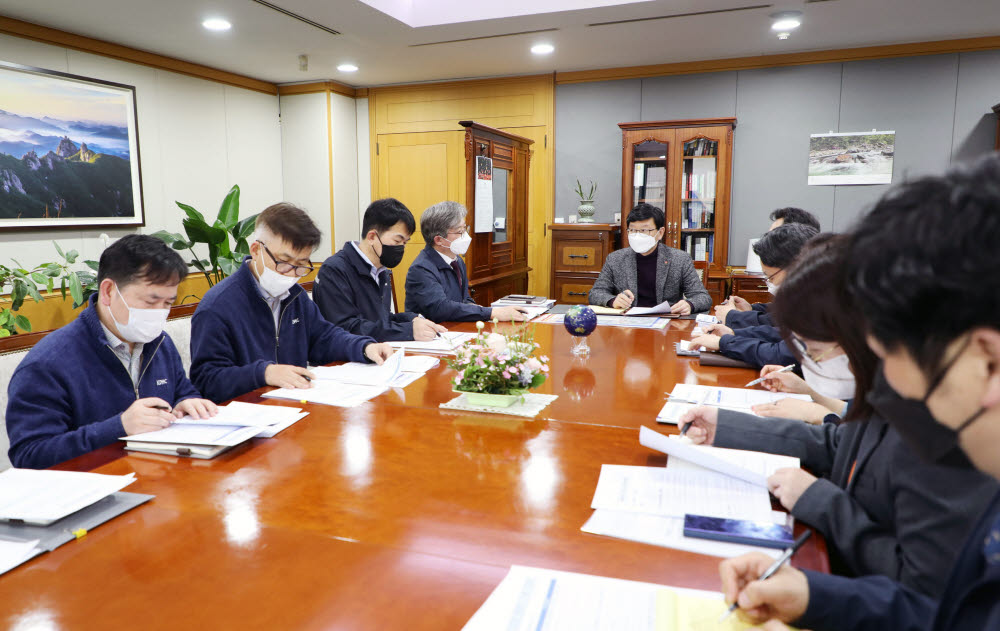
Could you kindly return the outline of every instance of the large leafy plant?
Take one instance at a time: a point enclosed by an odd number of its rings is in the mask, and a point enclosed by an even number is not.
[[[256,215],[239,220],[239,202],[240,190],[238,185],[234,185],[223,199],[217,217],[212,224],[208,223],[203,214],[191,206],[177,201],[177,205],[187,215],[182,223],[187,237],[162,230],[151,235],[159,238],[178,251],[188,250],[193,257],[188,264],[200,271],[211,286],[235,272],[245,256],[249,255],[249,245],[247,240],[253,232]],[[208,258],[201,258],[194,250],[194,245],[199,243],[207,246]],[[230,236],[234,240],[230,244]]]
[[[44,301],[40,291],[45,290],[52,294],[58,286],[64,301],[67,297],[67,291],[72,296],[74,309],[86,303],[97,288],[96,282],[97,262],[88,260],[82,262],[90,269],[86,270],[74,270],[70,267],[78,261],[79,253],[75,250],[64,251],[54,240],[53,244],[63,262],[44,263],[29,269],[16,260],[12,260],[16,267],[0,266],[0,288],[10,288],[11,305],[0,311],[0,337],[7,337],[20,331],[28,332],[32,330],[30,321],[25,315],[16,313],[22,306],[27,297],[39,303]]]

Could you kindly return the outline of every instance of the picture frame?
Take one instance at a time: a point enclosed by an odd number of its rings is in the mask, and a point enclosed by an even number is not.
[[[145,225],[137,118],[136,90],[134,86],[40,68],[0,61],[0,233],[12,231],[137,227]]]

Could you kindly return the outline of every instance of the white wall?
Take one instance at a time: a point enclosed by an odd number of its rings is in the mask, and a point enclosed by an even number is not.
[[[358,204],[362,214],[364,209],[371,203],[371,163],[370,148],[371,140],[369,116],[369,98],[359,98],[355,99],[356,107],[357,131],[356,135],[357,141],[358,185],[359,198]]]
[[[327,136],[327,101],[325,93],[280,96],[282,159],[282,171],[285,200],[307,210],[323,234],[321,244],[314,258],[321,261],[332,253],[330,201],[330,160]]]
[[[277,97],[165,71],[0,34],[0,60],[136,86],[138,132],[146,226],[138,230],[148,234],[163,229],[181,233],[183,214],[173,201],[183,201],[213,218],[225,193],[234,183],[241,186],[241,216],[247,216],[282,198],[281,147]],[[78,229],[74,230],[0,233],[0,262],[6,263],[13,257],[28,266],[58,257],[50,242],[55,239],[66,249],[78,249],[85,258],[98,259],[102,246],[97,236],[105,231],[114,239],[135,230]]]
[[[338,249],[348,240],[358,240],[360,236],[361,217],[365,206],[359,206],[359,176],[358,141],[355,98],[332,93],[331,98],[331,136],[333,151],[333,169],[334,223],[337,242],[334,247]],[[363,166],[366,173],[370,170],[366,161]]]

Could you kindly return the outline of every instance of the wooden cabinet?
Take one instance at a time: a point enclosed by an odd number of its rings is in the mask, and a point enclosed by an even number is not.
[[[727,287],[729,280],[728,274],[710,273],[707,281],[702,281],[708,291],[712,300],[712,305],[718,305],[728,296]]]
[[[552,224],[548,227],[552,234],[552,257],[551,296],[560,303],[577,304],[587,304],[589,292],[600,272],[608,255],[612,252],[621,247],[620,231],[618,225],[600,224]]]
[[[459,121],[465,129],[465,159],[466,205],[468,209],[467,224],[472,243],[465,258],[472,297],[479,305],[488,306],[495,300],[510,293],[526,293],[529,268],[527,264],[527,252],[530,149],[533,140],[470,121]],[[476,215],[488,210],[476,208],[476,158],[480,156],[492,159],[493,210],[489,222],[494,228],[488,232],[475,232]]]
[[[623,156],[622,171],[622,230],[624,235],[629,211],[642,201],[664,209],[666,225],[664,241],[669,246],[688,251],[694,260],[704,260],[710,262],[710,271],[717,275],[724,274],[728,258],[729,214],[732,168],[732,144],[736,118],[621,123]]]
[[[731,274],[732,294],[743,298],[751,303],[768,303],[772,300],[773,296],[768,292],[766,282],[766,275],[758,273],[734,272]]]

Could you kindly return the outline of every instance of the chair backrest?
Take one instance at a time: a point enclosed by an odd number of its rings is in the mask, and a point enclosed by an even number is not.
[[[693,264],[700,281],[701,281],[703,285],[707,283],[708,277],[709,261],[694,261]]]
[[[6,428],[5,417],[8,399],[8,388],[13,372],[29,351],[31,347],[18,350],[0,352],[0,471],[10,468],[11,464],[8,457],[9,439]]]

